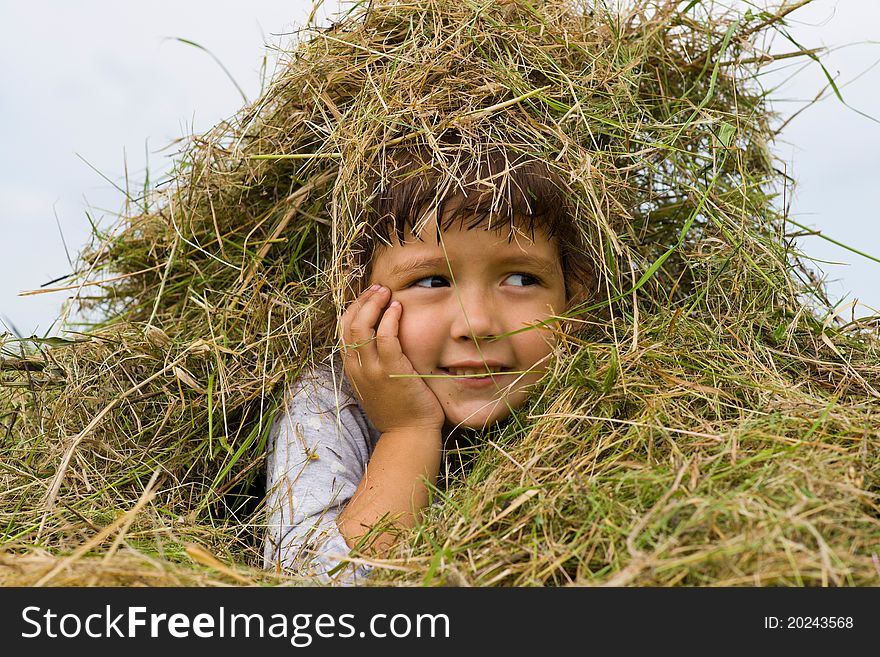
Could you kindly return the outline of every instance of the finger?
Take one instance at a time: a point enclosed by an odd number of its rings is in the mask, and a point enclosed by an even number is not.
[[[357,317],[366,302],[375,292],[377,288],[374,286],[367,289],[358,296],[355,300],[350,303],[339,319],[343,342],[343,347],[351,347],[353,342],[352,331],[352,323]]]
[[[381,317],[384,308],[388,302],[391,293],[385,288],[380,288],[367,298],[351,321],[351,332],[353,341],[359,348],[369,342],[371,343],[376,334],[376,327]]]
[[[362,292],[360,296],[349,304],[338,320],[340,339],[340,349],[343,360],[343,366],[351,381],[356,381],[357,370],[361,368],[363,364],[361,355],[357,350],[352,335],[351,324],[361,308],[365,299],[372,295],[375,290],[370,288]]]
[[[397,373],[408,373],[412,368],[402,351],[399,339],[399,322],[402,315],[402,306],[399,301],[392,301],[382,318],[379,324],[376,335],[376,348],[378,357],[385,366],[397,370],[404,369],[407,371]]]

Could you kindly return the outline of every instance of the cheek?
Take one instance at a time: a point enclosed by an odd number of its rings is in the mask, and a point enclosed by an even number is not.
[[[552,353],[555,337],[551,331],[544,329],[532,329],[512,337],[514,349],[517,357],[521,364],[535,370],[542,372],[547,368],[549,359],[545,357]]]
[[[401,349],[417,370],[422,366],[430,363],[438,341],[438,323],[436,315],[427,312],[423,309],[405,307],[400,322],[398,333],[398,337],[401,344]]]

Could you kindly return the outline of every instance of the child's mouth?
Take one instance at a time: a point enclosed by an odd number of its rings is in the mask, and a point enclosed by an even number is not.
[[[489,386],[495,384],[494,377],[505,374],[513,370],[508,367],[495,366],[485,367],[480,368],[470,367],[462,367],[438,368],[439,373],[449,376],[458,384],[470,387],[476,387]]]

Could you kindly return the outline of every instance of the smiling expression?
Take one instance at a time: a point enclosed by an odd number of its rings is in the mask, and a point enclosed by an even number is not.
[[[562,312],[566,302],[565,284],[557,245],[539,229],[528,235],[516,232],[510,240],[507,225],[500,230],[478,227],[467,230],[454,221],[437,240],[436,223],[422,231],[422,241],[407,232],[403,241],[379,248],[373,257],[370,282],[387,286],[403,308],[398,332],[402,350],[444,407],[447,431],[459,426],[482,428],[504,418],[525,401],[528,387],[539,379],[545,371],[555,338],[550,330],[541,327],[522,329]]]

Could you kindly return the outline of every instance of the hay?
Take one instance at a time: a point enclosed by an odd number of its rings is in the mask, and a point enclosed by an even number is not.
[[[553,367],[512,422],[448,457],[449,471],[438,493],[445,499],[376,571],[377,584],[566,585],[866,585],[880,582],[877,468],[880,384],[875,328],[837,318],[790,241],[776,195],[786,180],[773,166],[774,120],[758,78],[766,40],[797,5],[739,15],[718,4],[635,0],[619,11],[564,2],[431,1],[360,4],[330,29],[305,31],[263,97],[182,150],[169,182],[132,201],[117,228],[83,250],[77,295],[81,309],[102,321],[49,343],[4,338],[0,406],[3,547],[0,574],[2,584],[200,585],[298,582],[260,571],[262,474],[267,431],[285,384],[312,360],[332,349],[337,311],[355,294],[370,195],[389,178],[382,164],[395,147],[422,148],[444,163],[451,181],[463,175],[472,156],[496,148],[546,161],[560,174],[600,271],[601,288],[571,314]]]

